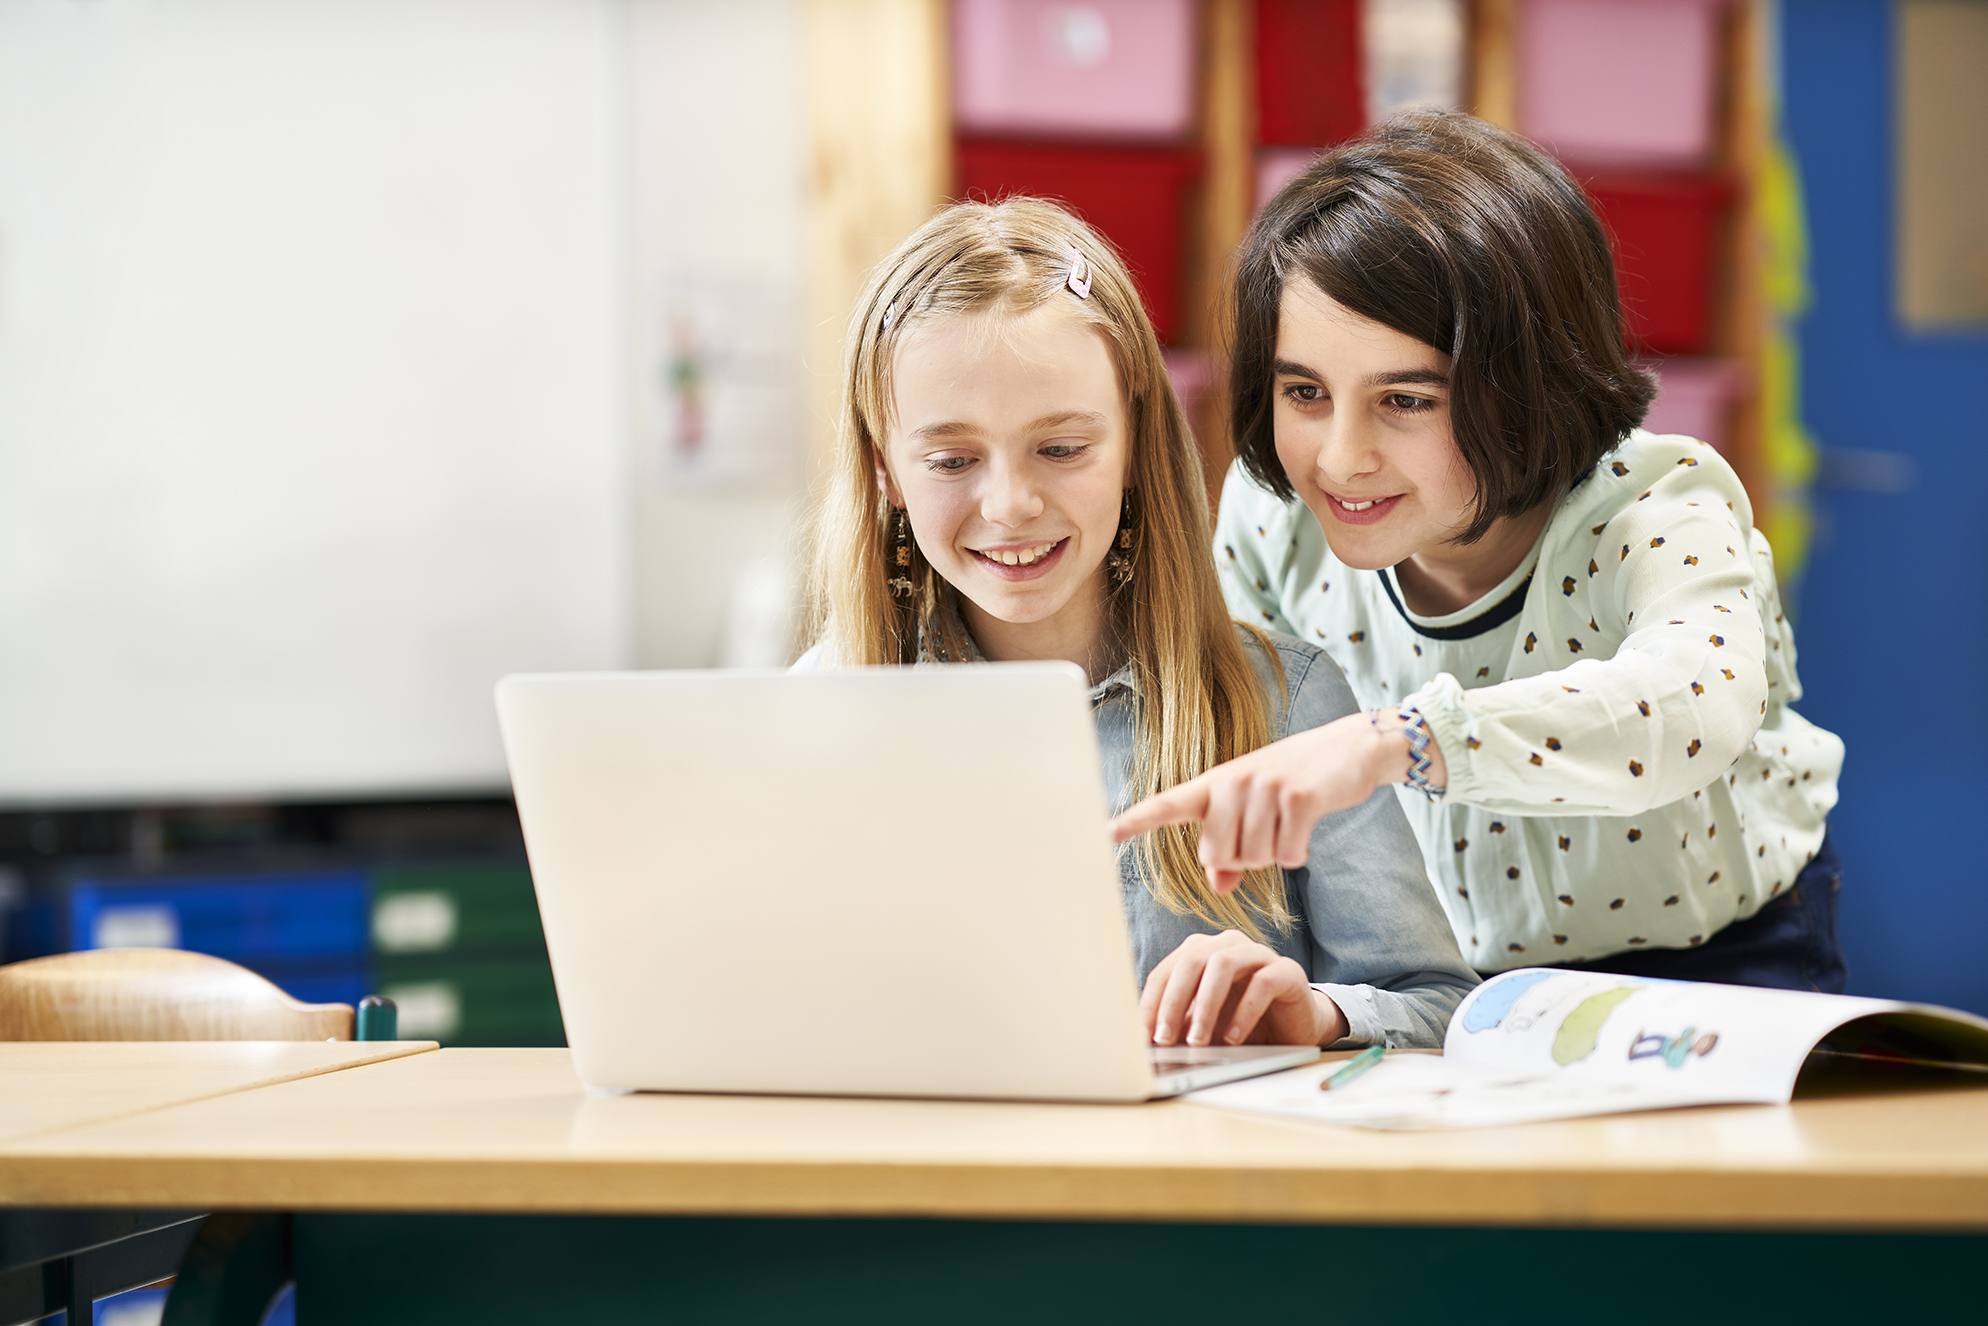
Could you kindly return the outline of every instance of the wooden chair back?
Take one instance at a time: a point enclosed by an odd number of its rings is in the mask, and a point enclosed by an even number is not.
[[[354,1010],[349,1004],[303,1004],[257,974],[218,957],[169,949],[128,948],[75,952],[0,965],[0,1041],[351,1040],[354,1034]]]

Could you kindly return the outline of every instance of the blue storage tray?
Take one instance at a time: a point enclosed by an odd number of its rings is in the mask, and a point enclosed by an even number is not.
[[[135,1326],[139,1323],[158,1322],[163,1315],[169,1291],[161,1288],[142,1288],[97,1300],[93,1307],[94,1326]],[[295,1326],[295,1290],[293,1282],[282,1289],[262,1320],[262,1326]],[[66,1314],[59,1313],[47,1319],[47,1326],[58,1326],[66,1320]]]
[[[136,945],[173,947],[219,956],[256,969],[261,961],[349,956],[362,968],[368,948],[369,885],[362,871],[318,871],[206,877],[79,878],[70,883],[67,900],[69,946],[74,949]]]

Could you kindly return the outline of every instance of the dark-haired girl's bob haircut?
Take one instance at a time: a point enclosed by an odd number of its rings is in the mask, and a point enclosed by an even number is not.
[[[1579,186],[1545,153],[1531,142],[1461,112],[1415,111],[1399,115],[1318,159],[1277,193],[1253,223],[1236,271],[1231,402],[1232,434],[1246,469],[1262,486],[1288,501],[1295,494],[1274,447],[1273,403],[1280,301],[1287,281],[1305,278],[1345,308],[1443,351],[1450,357],[1450,411],[1454,439],[1476,482],[1475,517],[1457,541],[1474,543],[1500,518],[1518,515],[1557,498],[1642,421],[1656,387],[1629,359],[1612,258],[1603,228]]]

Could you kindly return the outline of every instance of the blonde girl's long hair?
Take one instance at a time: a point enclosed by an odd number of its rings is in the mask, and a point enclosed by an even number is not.
[[[1135,671],[1137,691],[1132,794],[1141,799],[1268,743],[1274,734],[1271,701],[1260,686],[1226,609],[1210,554],[1210,522],[1199,456],[1141,301],[1117,254],[1098,234],[1059,207],[1038,199],[1014,196],[997,204],[951,205],[924,224],[875,269],[852,315],[845,342],[842,406],[827,492],[816,522],[808,626],[829,659],[848,667],[915,662],[923,635],[957,630],[947,585],[912,546],[911,595],[895,599],[888,585],[893,513],[876,479],[893,410],[892,368],[897,346],[910,327],[944,316],[1025,314],[1053,300],[1103,332],[1125,397],[1137,518],[1131,581],[1109,593],[1110,631]],[[1226,897],[1212,892],[1197,858],[1199,825],[1178,825],[1143,836],[1134,849],[1154,898],[1170,910],[1261,939],[1294,925],[1278,868],[1252,872]],[[1081,300],[1067,287],[1079,252],[1090,268],[1090,295]],[[1281,701],[1282,671],[1274,647],[1255,632],[1278,675]]]

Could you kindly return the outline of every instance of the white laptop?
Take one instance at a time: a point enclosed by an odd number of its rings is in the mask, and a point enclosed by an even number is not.
[[[1084,675],[1070,664],[1040,663],[782,673],[698,672],[510,676],[496,687],[499,715],[569,1043],[582,1081],[600,1089],[1128,1101],[1167,1095],[1311,1061],[1317,1047],[1151,1048],[1143,1031]]]

